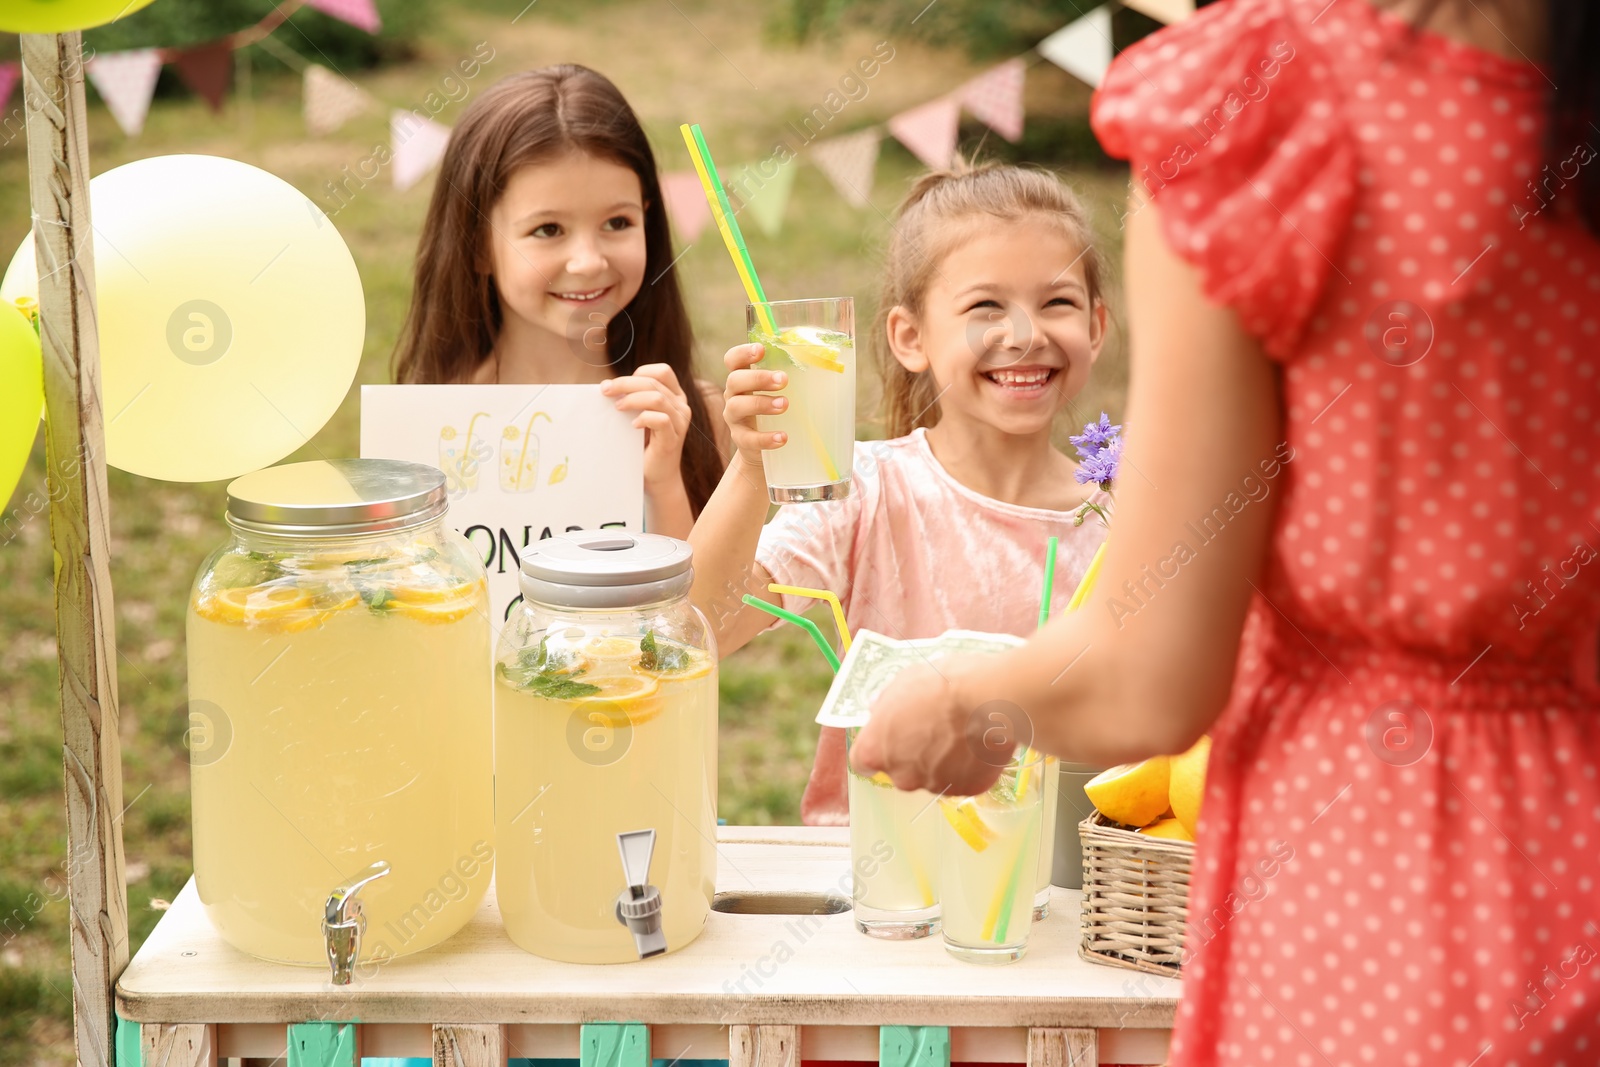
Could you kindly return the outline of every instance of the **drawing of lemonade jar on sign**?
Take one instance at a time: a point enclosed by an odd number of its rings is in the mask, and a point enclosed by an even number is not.
[[[477,412],[470,419],[464,432],[451,424],[441,427],[438,438],[438,466],[445,475],[447,492],[452,495],[477,490],[479,483],[479,467],[493,456],[493,450],[489,443],[476,435],[477,426],[480,420],[489,418],[488,413]]]
[[[499,487],[504,492],[531,492],[539,483],[540,439],[533,429],[540,418],[553,424],[553,419],[545,411],[534,411],[522,425],[508,424],[502,429],[499,444]],[[554,484],[565,479],[567,465],[565,459],[550,474],[547,484]]]

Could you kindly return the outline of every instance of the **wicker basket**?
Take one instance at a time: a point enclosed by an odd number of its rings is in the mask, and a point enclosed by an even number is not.
[[[1191,842],[1145,836],[1106,819],[1100,812],[1094,812],[1079,824],[1083,858],[1082,958],[1169,977],[1178,977],[1182,958],[1191,867],[1195,845]]]

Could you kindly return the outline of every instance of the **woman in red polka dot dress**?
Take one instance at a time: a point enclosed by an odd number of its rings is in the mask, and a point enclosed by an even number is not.
[[[858,771],[887,770],[901,787],[984,789],[996,775],[966,743],[975,709],[1008,699],[1030,715],[1038,744],[1068,759],[1111,764],[1185,749],[1206,731],[1214,740],[1197,847],[1181,1001],[1172,1065],[1584,1065],[1600,1064],[1600,368],[1600,247],[1585,220],[1600,217],[1600,129],[1585,110],[1596,74],[1528,61],[1578,45],[1553,16],[1545,34],[1538,4],[1435,3],[1421,28],[1364,0],[1228,0],[1152,37],[1118,57],[1094,102],[1094,126],[1109,152],[1130,159],[1136,184],[1124,232],[1133,372],[1117,514],[1096,596],[1014,653],[905,672],[880,700],[855,752]]]

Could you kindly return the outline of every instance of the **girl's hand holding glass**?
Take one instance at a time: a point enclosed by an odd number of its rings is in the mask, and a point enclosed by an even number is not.
[[[786,444],[787,435],[781,432],[764,432],[757,429],[756,416],[778,414],[787,409],[788,401],[785,397],[764,395],[756,390],[780,391],[788,384],[787,373],[754,369],[754,365],[764,357],[764,346],[756,343],[734,346],[725,353],[724,361],[730,372],[725,387],[724,418],[730,429],[733,441],[743,462],[760,469],[762,451],[776,449]]]

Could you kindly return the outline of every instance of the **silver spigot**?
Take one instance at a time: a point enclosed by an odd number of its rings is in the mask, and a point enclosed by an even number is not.
[[[618,846],[627,887],[618,897],[616,903],[616,918],[632,932],[641,959],[665,953],[667,946],[661,919],[662,901],[660,891],[647,881],[655,840],[655,829],[618,833]]]
[[[324,933],[332,983],[336,985],[351,984],[353,968],[359,957],[361,940],[366,923],[363,907],[357,895],[367,884],[390,873],[389,863],[380,860],[368,867],[354,880],[333,890],[327,899],[322,927]]]

